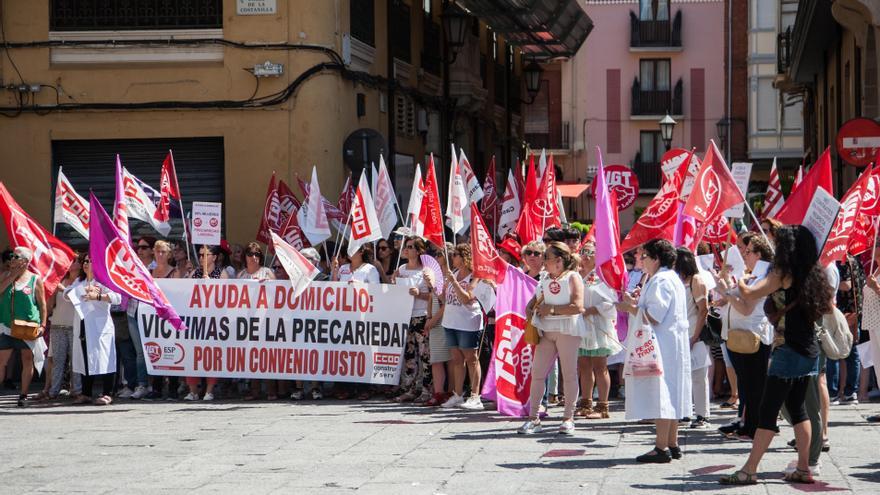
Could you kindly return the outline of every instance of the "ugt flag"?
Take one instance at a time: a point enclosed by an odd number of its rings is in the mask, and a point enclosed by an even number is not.
[[[90,240],[89,251],[95,279],[113,291],[154,307],[158,316],[167,321],[177,330],[185,329],[181,319],[139,258],[127,238],[123,237],[93,193],[90,196]]]
[[[489,365],[494,372],[494,380],[487,379],[482,390],[483,397],[496,402],[498,412],[507,416],[521,417],[529,414],[529,401],[531,374],[534,352],[534,348],[523,339],[526,320],[526,306],[535,293],[537,281],[524,273],[521,269],[508,265],[504,282],[497,286],[496,313],[496,327],[493,358]]]

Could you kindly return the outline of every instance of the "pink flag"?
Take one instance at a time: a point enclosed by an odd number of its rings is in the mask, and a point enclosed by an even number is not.
[[[696,240],[697,231],[696,222],[694,218],[683,213],[685,203],[679,201],[678,206],[678,214],[673,237],[673,244],[677,247],[684,247],[696,253],[697,238]]]
[[[596,178],[596,215],[593,227],[596,240],[596,271],[602,281],[611,288],[618,291],[623,291],[627,284],[627,272],[620,246],[619,223],[616,195],[610,193],[606,181],[601,152],[597,146],[598,160],[598,172]]]
[[[178,330],[184,329],[183,322],[162,291],[155,283],[152,277],[137,255],[128,239],[112,223],[107,213],[92,192],[90,196],[90,238],[89,251],[95,279],[113,291],[125,296],[132,298],[154,307],[158,316],[167,321]]]
[[[493,358],[489,368],[494,370],[494,380],[486,380],[482,392],[483,397],[495,400],[498,412],[510,416],[521,417],[529,414],[529,401],[531,374],[534,352],[534,346],[529,345],[523,338],[526,320],[526,306],[535,293],[537,281],[524,273],[521,269],[508,265],[504,281],[497,287],[496,312],[496,326]]]

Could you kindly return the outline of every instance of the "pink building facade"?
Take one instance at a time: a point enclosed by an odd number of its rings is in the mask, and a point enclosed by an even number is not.
[[[573,59],[546,66],[549,108],[559,107],[560,129],[569,134],[559,142],[572,144],[554,151],[555,162],[561,166],[565,182],[589,182],[595,174],[597,164],[596,145],[602,149],[605,165],[619,164],[631,167],[639,178],[641,195],[633,206],[621,212],[622,229],[629,229],[634,217],[649,201],[659,186],[661,175],[659,161],[665,150],[658,123],[668,112],[676,121],[670,146],[705,151],[710,138],[719,143],[715,124],[726,115],[725,90],[725,4],[723,0],[586,0],[585,10],[595,23],[594,32]],[[594,207],[586,196],[565,202],[571,219],[592,219]],[[554,91],[558,92],[558,101],[554,102]]]

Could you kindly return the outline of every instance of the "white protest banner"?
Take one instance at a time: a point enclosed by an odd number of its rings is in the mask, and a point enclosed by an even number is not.
[[[204,279],[158,279],[158,284],[185,322],[186,329],[179,332],[157,317],[153,307],[139,304],[138,319],[148,372],[153,375],[353,382],[392,385],[398,385],[413,300],[406,287],[393,285],[328,282],[313,282],[296,298],[289,281],[218,280]]]
[[[818,253],[821,253],[826,240],[836,220],[840,206],[840,203],[822,187],[818,187],[813,194],[812,200],[801,224],[808,229],[814,236],[816,240]]]
[[[734,162],[731,166],[731,174],[736,184],[739,188],[743,195],[743,198],[747,198],[748,186],[753,165],[752,163],[740,162]],[[732,207],[725,211],[723,216],[730,218],[743,218],[744,214],[744,202]]]
[[[221,218],[222,203],[208,202],[193,202],[192,213],[192,238],[191,242],[195,245],[200,244],[215,246],[220,245],[221,241]]]

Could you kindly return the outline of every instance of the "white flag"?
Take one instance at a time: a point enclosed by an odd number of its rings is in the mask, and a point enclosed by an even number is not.
[[[158,232],[163,236],[167,236],[171,229],[168,223],[157,220],[156,206],[140,185],[141,181],[129,172],[123,167],[123,185],[128,217],[138,219],[149,224]]]
[[[478,203],[484,196],[484,192],[463,150],[461,152],[458,162],[461,169],[466,192],[469,203]]]
[[[454,162],[451,170],[449,188],[449,192],[446,215],[447,219],[446,224],[454,234],[461,234],[469,225],[470,210],[468,200],[464,186],[464,182],[461,167],[457,162]]]
[[[416,167],[412,190],[407,211],[407,225],[414,236],[415,235],[422,236],[424,231],[424,225],[419,218],[421,210],[422,199],[425,193],[424,186],[421,176],[420,166],[416,165]]]
[[[316,167],[313,166],[311,181],[307,200],[299,210],[297,219],[300,220],[300,227],[306,237],[313,246],[317,246],[331,236],[330,227],[322,195],[320,190],[317,176]]]
[[[521,210],[521,205],[520,194],[513,173],[513,169],[510,169],[504,195],[502,199],[501,211],[498,222],[498,229],[497,236],[502,237],[508,233],[514,231],[520,216]]]
[[[380,164],[378,173],[373,165],[372,169],[373,175],[372,192],[383,238],[389,238],[398,221],[396,210],[397,205],[392,183],[390,179],[384,157],[380,155]]]
[[[57,184],[56,183],[54,221],[56,223],[66,223],[70,225],[81,235],[88,240],[89,238],[89,202],[77,193],[63,173],[61,168],[59,168]]]
[[[365,172],[361,175],[352,206],[350,218],[350,230],[348,250],[348,255],[353,256],[360,248],[363,244],[381,239],[382,235],[381,230],[370,191],[367,182]]]
[[[543,175],[547,166],[546,149],[542,149],[541,154],[539,160],[538,173],[537,178],[539,183]]]
[[[275,253],[280,263],[287,273],[294,293],[293,298],[298,297],[317,275],[319,271],[313,264],[291,245],[287,243],[274,232],[270,232]]]

